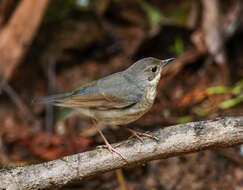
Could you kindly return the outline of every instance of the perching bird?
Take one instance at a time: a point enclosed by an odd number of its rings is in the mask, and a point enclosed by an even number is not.
[[[36,103],[51,104],[58,106],[74,108],[82,114],[92,118],[102,124],[109,125],[125,125],[137,120],[148,111],[149,111],[153,104],[156,96],[157,85],[161,77],[161,73],[165,65],[174,60],[176,58],[172,58],[164,60],[149,57],[140,60],[136,62],[124,71],[118,72],[88,83],[72,91],[67,93],[50,96],[36,101]],[[123,155],[110,145],[98,126],[97,129],[105,142],[107,148],[111,151],[115,152],[125,160],[126,160]],[[141,136],[154,137],[147,134],[137,132],[133,130],[130,130],[134,136]]]

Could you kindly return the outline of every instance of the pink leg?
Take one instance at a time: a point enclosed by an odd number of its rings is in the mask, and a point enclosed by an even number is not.
[[[158,141],[159,139],[157,137],[144,133],[138,132],[134,130],[130,129],[128,129],[131,133],[132,134],[129,138],[137,137],[142,143],[143,141],[144,140],[140,137],[142,136],[153,139],[154,140]]]
[[[99,147],[106,148],[111,152],[113,152],[117,154],[126,162],[128,162],[123,155],[110,145],[110,144],[100,129],[97,124],[95,120],[92,120],[95,125],[97,130],[102,138],[104,140],[105,144],[106,145],[102,146]]]

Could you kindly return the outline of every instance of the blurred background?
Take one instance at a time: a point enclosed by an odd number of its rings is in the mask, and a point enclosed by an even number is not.
[[[12,167],[38,163],[93,149],[103,143],[89,118],[82,118],[69,110],[42,105],[31,104],[32,99],[55,93],[65,92],[87,82],[127,68],[138,59],[151,56],[162,59],[177,57],[177,61],[167,67],[159,84],[157,97],[154,105],[151,110],[138,121],[129,125],[129,127],[146,131],[169,125],[213,118],[221,116],[238,116],[243,115],[243,19],[242,11],[243,5],[241,0],[191,0],[185,1],[177,0],[40,0],[0,0],[0,7],[0,158],[0,167]],[[201,152],[172,158],[164,160],[153,161],[145,165],[134,168],[123,169],[122,173],[113,171],[72,186],[68,186],[62,189],[121,189],[124,181],[127,185],[126,189],[135,190],[233,189],[243,189],[243,148],[239,147],[234,148]],[[110,127],[105,127],[103,131],[111,143],[118,142],[126,139],[129,135],[125,129]]]

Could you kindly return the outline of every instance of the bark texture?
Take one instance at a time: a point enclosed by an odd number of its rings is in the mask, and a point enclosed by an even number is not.
[[[117,148],[127,159],[128,163],[125,162],[116,154],[111,153],[103,149],[96,149],[91,151],[69,156],[56,160],[40,164],[15,168],[13,169],[4,169],[0,171],[0,189],[40,189],[49,188],[55,186],[60,186],[77,181],[81,181],[88,177],[97,175],[102,173],[108,171],[123,167],[138,165],[147,162],[151,160],[168,158],[174,156],[207,149],[229,147],[243,143],[243,117],[230,117],[226,118],[219,118],[212,120],[194,122],[162,128],[151,133],[159,138],[159,141],[155,141],[150,139],[144,139],[144,143],[142,143],[136,139],[132,139],[122,142],[122,145]]]

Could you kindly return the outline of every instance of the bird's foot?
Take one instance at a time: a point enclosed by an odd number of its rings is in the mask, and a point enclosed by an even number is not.
[[[129,138],[129,139],[135,137],[137,137],[140,142],[141,140],[142,144],[144,142],[142,138],[140,137],[146,137],[154,140],[159,141],[159,140],[156,136],[150,135],[146,133],[139,132],[131,129],[128,129],[131,133],[132,134]]]
[[[128,163],[128,162],[124,156],[118,151],[110,145],[110,144],[102,132],[101,129],[97,124],[95,120],[92,120],[95,125],[97,129],[97,130],[104,141],[105,143],[105,145],[101,146],[99,146],[99,148],[103,148],[107,149],[112,153],[114,152],[115,153],[127,163]],[[119,144],[115,146],[116,147],[120,146],[119,145]]]
[[[127,159],[118,151],[115,149],[117,147],[121,145],[119,144],[118,144],[113,147],[108,143],[104,144],[106,145],[101,145],[96,147],[99,148],[108,149],[112,154],[114,152],[115,153],[119,156],[126,162],[128,163]]]
[[[108,145],[99,145],[95,148],[102,149],[108,149],[107,146]],[[113,144],[112,146],[113,148],[117,148],[124,144],[125,143],[116,143],[118,144]],[[110,144],[110,146],[111,146],[111,145]]]

